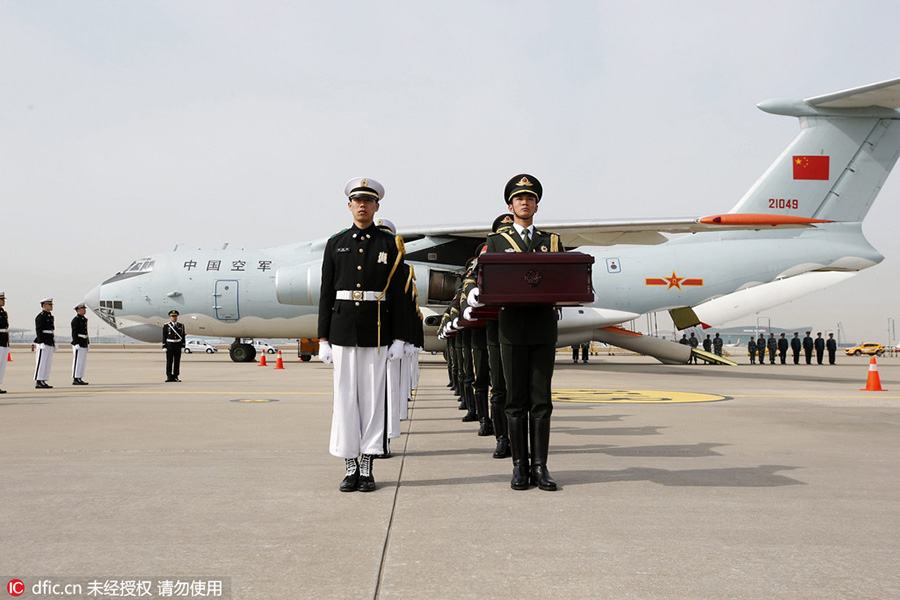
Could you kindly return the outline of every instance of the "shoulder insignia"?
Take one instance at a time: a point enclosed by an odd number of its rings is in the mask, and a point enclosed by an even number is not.
[[[348,231],[349,229],[350,228],[346,228],[344,229],[339,231],[333,234],[329,239],[332,238],[336,237]]]
[[[400,255],[405,255],[405,249],[404,240],[400,234],[394,236],[397,249]]]

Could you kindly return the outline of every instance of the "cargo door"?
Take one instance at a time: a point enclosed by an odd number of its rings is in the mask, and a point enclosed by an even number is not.
[[[239,311],[239,284],[238,280],[217,280],[215,285],[214,302],[214,306],[216,318],[221,321],[236,321],[240,318]]]

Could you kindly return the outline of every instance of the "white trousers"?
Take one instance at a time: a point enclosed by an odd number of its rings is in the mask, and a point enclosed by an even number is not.
[[[387,362],[387,385],[388,413],[387,430],[389,439],[399,438],[400,434],[401,405],[406,403],[402,391],[403,388],[402,381],[402,359]]]
[[[36,365],[34,381],[45,381],[49,380],[55,350],[55,346],[41,343],[36,345]]]
[[[4,379],[10,348],[5,346],[0,348],[0,384],[2,384]]]
[[[411,385],[410,370],[414,357],[404,354],[400,360],[396,361],[400,363],[400,385],[399,416],[399,420],[404,420],[408,419],[408,403],[411,393]]]
[[[386,383],[387,347],[376,348],[346,347],[333,345],[334,383],[333,415],[329,450],[332,455],[342,458],[354,458],[362,454],[384,454],[387,443],[386,431],[387,399]]]
[[[73,379],[80,379],[84,377],[85,373],[88,347],[84,347],[75,345],[73,347],[73,362],[72,369]]]

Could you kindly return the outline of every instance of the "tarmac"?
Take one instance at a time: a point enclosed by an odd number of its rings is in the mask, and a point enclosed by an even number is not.
[[[375,461],[375,493],[339,493],[344,461],[328,455],[332,367],[285,352],[283,369],[231,363],[226,352],[183,357],[181,383],[164,383],[163,352],[91,348],[84,388],[70,385],[71,352],[58,352],[48,390],[33,389],[34,356],[25,348],[14,348],[0,398],[0,575],[30,598],[163,597],[162,582],[188,583],[164,597],[215,597],[239,599],[351,598],[796,599],[900,598],[900,359],[886,357],[877,363],[883,391],[865,391],[869,359],[838,356],[838,365],[663,365],[648,357],[601,355],[576,366],[565,352],[558,354],[549,469],[561,488],[556,492],[510,490],[511,462],[492,458],[494,437],[477,437],[477,423],[463,423],[440,356],[422,355],[420,384],[392,458]],[[83,585],[80,595],[51,595],[59,581]]]

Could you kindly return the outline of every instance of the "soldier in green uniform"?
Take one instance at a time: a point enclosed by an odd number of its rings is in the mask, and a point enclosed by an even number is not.
[[[499,313],[499,337],[502,364],[506,385],[506,409],[513,463],[512,489],[525,490],[533,483],[543,490],[554,491],[558,488],[547,468],[551,412],[551,383],[554,367],[557,336],[558,311],[553,305],[543,306],[504,306]],[[513,228],[491,234],[487,239],[487,252],[564,252],[558,235],[534,228],[533,220],[542,196],[542,185],[533,175],[521,174],[512,178],[505,186],[504,199],[514,219]],[[529,426],[531,430],[531,465],[529,465]],[[478,302],[476,293],[471,305]]]

